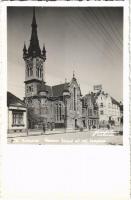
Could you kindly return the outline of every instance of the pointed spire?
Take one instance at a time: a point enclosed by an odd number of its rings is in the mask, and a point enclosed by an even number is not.
[[[43,56],[46,60],[46,52],[45,45],[43,43],[43,47],[42,54]]]
[[[23,58],[25,58],[27,54],[27,50],[25,42],[24,41],[23,53]]]
[[[75,75],[75,71],[73,69],[73,80],[76,80]]]
[[[27,50],[25,42],[24,41],[24,45],[23,52],[26,53],[27,51]]]
[[[33,57],[36,56],[40,56],[41,54],[40,45],[39,47],[39,42],[37,34],[37,27],[35,13],[35,8],[33,8],[33,13],[32,26],[31,24],[32,28],[32,32],[31,35],[30,44],[28,50],[28,55],[33,56]]]
[[[75,71],[73,69],[73,78],[75,78]]]
[[[65,83],[67,83],[67,78],[65,78]]]
[[[33,15],[32,26],[33,26],[37,27],[35,14],[35,6],[33,9]]]

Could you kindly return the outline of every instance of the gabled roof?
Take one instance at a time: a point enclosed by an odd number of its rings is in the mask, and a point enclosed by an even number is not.
[[[110,97],[112,102],[112,104],[116,104],[116,105],[120,106],[120,103],[112,97],[109,95]],[[101,94],[104,94],[102,95],[106,96],[109,94],[105,93],[104,92],[104,91],[100,91],[95,94],[96,98]]]
[[[25,103],[20,99],[14,95],[10,92],[7,92],[7,105],[8,107],[12,105],[15,106],[20,107],[18,106],[22,107],[26,107]]]
[[[87,106],[89,102],[90,99],[92,103],[95,107],[97,107],[96,102],[96,98],[95,93],[91,92],[92,93],[87,94],[82,98],[87,100],[86,105]]]
[[[116,105],[120,106],[120,103],[117,101],[112,97],[111,96],[112,104],[116,104]]]

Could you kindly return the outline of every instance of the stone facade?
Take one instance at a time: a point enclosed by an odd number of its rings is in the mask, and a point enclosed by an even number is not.
[[[28,49],[27,49],[25,43],[23,50],[23,56],[25,63],[25,101],[28,108],[28,124],[29,128],[42,128],[43,124],[47,128],[62,128],[73,129],[77,128],[82,127],[82,110],[81,91],[74,74],[73,75],[72,79],[69,83],[65,83],[57,85],[51,86],[46,85],[44,78],[44,64],[46,60],[46,51],[44,46],[42,51],[40,48],[37,33],[37,26],[35,16],[35,10],[33,13],[32,30],[30,42]]]

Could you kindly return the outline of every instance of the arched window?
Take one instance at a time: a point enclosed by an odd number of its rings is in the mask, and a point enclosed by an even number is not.
[[[30,75],[29,71],[29,68],[27,68],[27,74],[29,78],[29,73]]]
[[[62,106],[59,102],[57,105],[56,103],[56,119],[57,121],[61,121],[62,119]]]
[[[42,76],[42,69],[40,67],[40,79]]]
[[[29,77],[31,75],[30,68],[29,66]]]
[[[74,109],[76,112],[76,88],[74,86]]]
[[[33,70],[31,66],[30,71],[30,76],[34,75],[33,74]]]
[[[62,118],[62,114],[61,116],[62,113],[61,112],[61,104],[59,104],[59,110],[60,122]]]
[[[56,116],[57,122],[59,118],[58,111],[58,104],[56,104]]]
[[[39,67],[37,68],[38,72],[38,78],[39,76]]]

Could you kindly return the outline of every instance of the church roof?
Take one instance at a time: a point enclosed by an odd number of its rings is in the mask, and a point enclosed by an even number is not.
[[[37,87],[39,87],[38,90],[38,92],[45,90],[47,93],[48,91],[48,96],[53,96],[52,89],[52,87],[48,85],[44,84],[44,82],[43,82]]]
[[[69,83],[62,83],[64,84],[60,84],[58,85],[52,86],[52,90],[53,94],[54,97],[59,96],[63,96],[63,92],[65,89],[66,88],[67,89],[69,85]]]
[[[18,106],[22,107],[26,107],[25,103],[23,102],[25,101],[23,101],[19,98],[11,93],[12,92],[7,92],[7,105],[8,107],[12,105],[15,106],[20,107]]]
[[[69,86],[69,83],[62,83],[64,84],[60,84],[52,86],[41,84],[39,87],[38,91],[41,91],[46,88],[47,93],[48,91],[48,96],[51,97],[58,97],[63,96],[63,94],[64,90],[68,90]],[[45,88],[42,88],[43,87]]]

